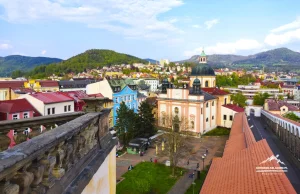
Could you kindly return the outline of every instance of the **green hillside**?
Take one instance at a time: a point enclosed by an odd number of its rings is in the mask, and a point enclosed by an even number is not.
[[[70,58],[70,59],[57,63],[46,65],[39,66],[35,68],[31,71],[26,74],[29,76],[39,78],[54,74],[61,74],[68,73],[72,72],[77,73],[85,71],[87,69],[102,67],[107,65],[120,64],[145,63],[149,63],[148,62],[139,58],[130,55],[118,53],[112,50],[108,50],[92,49],[80,54]]]
[[[26,71],[32,69],[37,66],[41,65],[46,64],[61,62],[62,60],[57,58],[37,57],[32,57],[16,55],[13,55],[5,57],[0,57],[0,76],[10,76],[13,71],[17,70]]]

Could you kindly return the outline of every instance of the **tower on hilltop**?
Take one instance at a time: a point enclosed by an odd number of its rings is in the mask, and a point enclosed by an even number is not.
[[[202,52],[200,56],[199,57],[199,63],[207,63],[207,57],[203,49]]]

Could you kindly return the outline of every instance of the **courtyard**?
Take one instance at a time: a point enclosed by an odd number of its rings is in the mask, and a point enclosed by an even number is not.
[[[181,168],[187,169],[186,173],[190,173],[192,169],[193,170],[199,170],[202,171],[203,167],[205,167],[210,164],[210,162],[213,158],[222,156],[225,144],[229,136],[210,136],[212,137],[194,138],[190,138],[189,142],[193,147],[193,151],[189,155],[184,158],[180,158],[177,166]],[[117,183],[120,182],[119,184],[126,180],[127,175],[123,175],[128,171],[128,167],[131,165],[135,166],[142,162],[150,162],[151,157],[153,162],[156,159],[158,163],[162,163],[164,164],[168,157],[158,157],[156,154],[156,148],[150,147],[143,156],[136,154],[126,154],[118,158],[117,159]],[[191,180],[181,181],[181,179],[187,179],[187,176],[182,176],[177,182],[170,190],[169,193],[176,193],[180,194],[181,193],[185,193],[191,184]],[[208,149],[208,154],[204,160],[204,166],[203,164],[202,156],[206,153],[206,149]],[[117,193],[123,193],[119,189],[125,188],[123,186],[121,187],[117,187]],[[197,163],[200,164],[198,169],[197,168]],[[181,185],[181,182],[186,183],[183,185]],[[139,172],[142,174],[144,172]]]

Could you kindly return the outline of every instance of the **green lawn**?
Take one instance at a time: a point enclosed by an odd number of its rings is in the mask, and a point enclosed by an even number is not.
[[[166,194],[176,182],[180,177],[180,171],[183,169],[178,168],[176,171],[176,177],[171,177],[172,169],[162,164],[157,164],[149,162],[142,162],[136,165],[132,171],[129,171],[123,175],[125,179],[117,185],[117,189],[116,194],[146,194],[150,193],[155,194]]]
[[[230,130],[226,128],[220,127],[218,127],[202,135],[205,136],[221,136],[228,135],[230,134]]]
[[[194,194],[196,194],[200,193],[201,188],[204,182],[205,178],[207,174],[207,171],[202,171],[200,175],[200,179],[195,179],[195,185],[193,186],[193,183],[190,187],[185,193],[186,194],[193,194],[193,188],[194,186]]]

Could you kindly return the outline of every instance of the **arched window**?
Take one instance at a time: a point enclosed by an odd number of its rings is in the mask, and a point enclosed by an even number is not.
[[[208,122],[208,118],[206,118],[206,122]]]
[[[174,111],[177,115],[179,113],[179,109],[180,108],[176,107],[175,106]]]
[[[205,87],[210,87],[208,85],[208,81],[205,81]]]
[[[209,106],[209,102],[207,102],[206,105],[207,109]]]
[[[212,106],[214,106],[214,100],[212,103]]]

